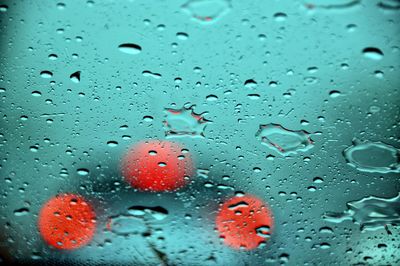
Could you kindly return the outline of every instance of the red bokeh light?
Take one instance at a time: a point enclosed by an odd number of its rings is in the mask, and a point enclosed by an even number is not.
[[[85,245],[91,241],[96,229],[95,213],[89,204],[82,196],[71,194],[62,194],[52,198],[44,204],[39,214],[38,226],[41,235],[47,244],[59,249],[75,249]]]
[[[234,197],[226,201],[219,209],[216,219],[216,226],[221,238],[223,238],[225,244],[233,248],[238,249],[242,248],[248,250],[256,248],[262,243],[266,242],[272,231],[273,223],[273,219],[271,211],[267,205],[259,199],[251,195],[246,195],[241,197]]]
[[[138,143],[131,148],[126,154],[122,161],[122,172],[125,179],[131,186],[140,190],[157,192],[174,191],[184,186],[188,181],[188,177],[193,176],[194,168],[192,159],[190,153],[179,144],[174,142],[157,140],[151,140]]]

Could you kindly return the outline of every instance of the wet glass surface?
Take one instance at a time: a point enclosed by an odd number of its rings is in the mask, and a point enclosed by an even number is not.
[[[400,228],[400,138],[400,2],[396,0],[274,0],[268,1],[212,0],[152,1],[136,0],[110,1],[0,1],[1,50],[0,95],[1,100],[0,163],[0,260],[3,264],[112,265],[400,265]]]

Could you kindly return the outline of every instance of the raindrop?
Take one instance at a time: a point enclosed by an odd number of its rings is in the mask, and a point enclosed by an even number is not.
[[[51,54],[47,57],[51,60],[55,60],[59,57],[55,54]]]
[[[89,170],[85,168],[79,168],[81,169],[77,169],[77,174],[81,176],[85,176],[89,174]]]
[[[29,215],[29,209],[27,208],[22,208],[14,210],[14,215],[18,217],[27,215],[28,213]]]
[[[268,124],[266,125],[260,125],[259,129],[256,134],[256,138],[260,140],[262,144],[274,149],[281,154],[286,156],[292,153],[296,153],[299,151],[307,151],[313,147],[313,142],[310,137],[309,133],[303,130],[298,130],[296,131],[287,129],[277,124]]]
[[[77,71],[73,73],[70,75],[70,80],[75,83],[79,83],[80,81],[80,79],[81,71]]]
[[[360,225],[361,231],[368,230],[375,230],[383,228],[388,225],[396,225],[400,224],[400,192],[394,198],[383,198],[372,196],[366,197],[356,201],[348,202],[346,205],[348,209],[342,213],[330,212],[325,213],[323,217],[327,222],[338,223],[348,220]]]
[[[118,144],[118,142],[116,141],[108,141],[107,144],[109,147],[116,147]]]
[[[285,13],[280,12],[275,14],[274,13],[274,17],[275,21],[280,22],[282,22],[286,20],[287,16]]]
[[[0,12],[6,12],[8,10],[8,6],[6,5],[0,5]]]
[[[353,167],[360,171],[366,172],[377,173],[391,173],[389,172],[400,173],[400,151],[394,147],[390,145],[386,144],[382,142],[368,142],[360,143],[355,140],[353,145],[344,150],[343,154],[348,164]]]
[[[384,54],[383,53],[380,49],[373,47],[368,47],[364,49],[363,49],[362,53],[366,58],[374,60],[380,60],[382,59]]]
[[[204,131],[207,124],[211,122],[203,117],[204,113],[198,114],[194,112],[194,106],[187,107],[189,108],[184,107],[180,109],[172,109],[166,108],[165,110],[166,116],[164,122],[165,134],[170,137],[177,136],[183,136],[200,137],[204,137]]]
[[[340,91],[336,90],[333,90],[329,92],[329,96],[332,98],[336,98],[340,96],[341,95]]]
[[[40,74],[41,77],[44,78],[51,78],[53,75],[53,73],[49,71],[45,70],[46,71],[42,71]]]
[[[32,91],[31,95],[35,97],[40,97],[42,95],[40,91]]]
[[[265,238],[269,238],[270,236],[270,227],[268,226],[259,226],[261,227],[257,227],[256,230],[257,235]]]
[[[260,95],[258,94],[248,94],[247,97],[251,100],[258,100],[260,97]]]
[[[231,0],[190,0],[182,6],[182,10],[190,16],[191,16],[193,20],[200,23],[207,24],[215,22],[223,16],[228,13],[231,8]]]
[[[119,49],[121,52],[133,55],[139,54],[140,53],[142,49],[139,45],[131,43],[127,43],[119,45]]]
[[[187,33],[182,32],[178,32],[176,35],[179,40],[187,40],[189,36]]]
[[[206,100],[211,102],[212,101],[217,101],[218,99],[219,98],[215,95],[211,94],[207,96],[206,95]]]
[[[143,121],[148,122],[154,121],[152,120],[155,119],[151,116],[144,116],[143,119]]]
[[[161,74],[152,72],[147,70],[146,70],[142,72],[142,75],[146,77],[151,77],[156,79],[160,79],[162,76]]]
[[[252,79],[249,79],[244,82],[244,86],[247,88],[255,88],[257,86],[257,82],[256,81]]]

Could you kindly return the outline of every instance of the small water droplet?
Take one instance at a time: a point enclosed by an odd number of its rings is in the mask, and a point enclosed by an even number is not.
[[[58,59],[58,56],[55,54],[51,54],[47,57],[51,60],[55,60]]]
[[[189,36],[187,33],[182,32],[178,32],[176,35],[179,40],[187,40]]]
[[[151,77],[156,79],[160,79],[162,76],[161,74],[152,72],[147,70],[146,70],[142,72],[142,75],[146,77]]]
[[[282,22],[286,20],[287,19],[287,15],[285,13],[279,12],[275,14],[274,13],[274,17],[275,21],[280,22]]]
[[[143,119],[143,121],[148,122],[154,121],[152,120],[155,119],[151,116],[144,116]]]
[[[114,147],[118,146],[118,142],[116,141],[110,140],[112,141],[108,141],[107,144],[109,147]]]
[[[79,168],[81,169],[77,169],[77,171],[78,175],[83,176],[85,176],[89,174],[89,170],[85,168]]]
[[[329,92],[329,96],[332,98],[336,98],[340,96],[341,94],[341,92],[337,90],[333,90]]]
[[[141,46],[138,45],[133,43],[126,43],[119,45],[119,49],[121,52],[133,55],[139,54],[142,50]]]
[[[35,97],[40,97],[42,95],[40,91],[32,91],[31,95]]]
[[[256,81],[252,79],[249,79],[245,81],[244,84],[245,87],[250,89],[254,88],[253,89],[257,87],[257,83]]]
[[[75,83],[79,83],[81,78],[81,71],[77,71],[73,73],[70,76],[70,80]]]
[[[6,12],[8,10],[8,6],[6,5],[0,5],[0,12]]]
[[[18,217],[28,215],[30,211],[29,210],[28,208],[22,208],[14,210],[14,215]]]
[[[206,100],[212,102],[213,101],[217,101],[218,99],[219,98],[215,95],[211,94],[207,96],[206,95]]]

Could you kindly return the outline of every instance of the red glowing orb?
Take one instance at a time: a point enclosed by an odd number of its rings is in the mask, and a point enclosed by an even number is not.
[[[219,209],[216,219],[216,227],[219,233],[220,237],[224,239],[224,243],[232,248],[249,250],[257,248],[261,243],[265,243],[269,239],[273,225],[273,219],[271,211],[267,205],[259,199],[250,195],[241,196],[234,197],[226,201]]]
[[[70,194],[62,194],[52,198],[44,204],[39,214],[38,226],[41,235],[47,244],[58,249],[76,249],[89,243],[93,237],[96,229],[96,216],[91,206],[86,202],[84,198],[78,195]]]
[[[126,181],[133,187],[143,191],[161,192],[177,190],[185,185],[188,181],[189,177],[193,175],[194,169],[190,153],[180,145],[174,142],[157,140],[152,140],[139,143],[133,146],[126,154],[122,161],[122,173]]]

